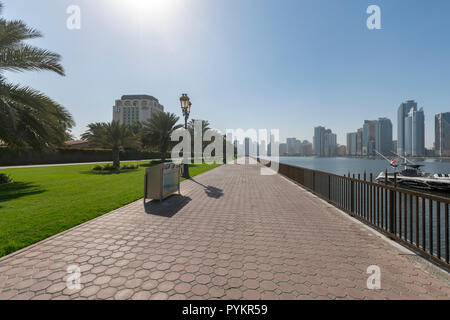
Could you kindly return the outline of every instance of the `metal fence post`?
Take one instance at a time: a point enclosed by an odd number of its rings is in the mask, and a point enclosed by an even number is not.
[[[328,200],[331,200],[331,175],[328,175]]]
[[[395,213],[394,215],[395,205],[395,192],[394,190],[390,190],[389,193],[389,229],[388,231],[393,234],[395,234],[394,225]]]
[[[313,190],[315,193],[315,171],[313,171],[312,174],[312,184]]]
[[[351,200],[350,198],[351,204],[351,212],[354,213],[354,182],[355,181],[351,180],[351,198],[350,196]]]

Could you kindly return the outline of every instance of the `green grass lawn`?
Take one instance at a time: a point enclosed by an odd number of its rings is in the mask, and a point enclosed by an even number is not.
[[[0,170],[0,172],[8,174],[14,180],[14,184],[0,186],[0,257],[32,244],[139,199],[143,197],[145,167],[118,173],[96,173],[91,170],[96,165],[75,165],[67,166],[9,169]],[[214,168],[219,165],[203,165],[190,165],[190,175],[194,176]]]

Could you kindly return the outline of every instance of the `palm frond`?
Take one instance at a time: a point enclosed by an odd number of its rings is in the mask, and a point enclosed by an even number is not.
[[[6,19],[0,19],[0,48],[13,48],[20,44],[22,41],[37,38],[42,37],[42,34],[38,31],[34,29],[29,27],[23,22],[19,20],[9,21],[4,20]]]
[[[42,49],[27,45],[24,45],[17,48],[0,48],[0,70],[17,71],[37,71],[46,70],[55,72],[60,75],[64,75],[64,70],[61,64],[60,65],[61,56],[55,53]]]

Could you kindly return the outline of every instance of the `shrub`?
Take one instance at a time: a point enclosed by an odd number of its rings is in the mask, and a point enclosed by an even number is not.
[[[0,184],[4,184],[12,182],[12,180],[8,175],[0,173]]]
[[[123,165],[121,168],[121,170],[130,170],[137,169],[140,167],[136,164],[125,164],[127,165]]]
[[[111,164],[106,164],[104,165],[98,165],[94,166],[92,170],[95,171],[119,171],[119,169],[115,167]],[[134,170],[139,168],[139,165],[137,164],[126,164],[121,166],[120,170]]]
[[[106,171],[114,171],[119,169],[111,164],[107,164],[103,166],[103,170]]]

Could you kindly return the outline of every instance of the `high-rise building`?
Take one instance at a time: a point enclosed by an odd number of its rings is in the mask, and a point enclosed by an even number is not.
[[[336,154],[337,140],[337,136],[329,129],[319,126],[314,129],[314,135],[313,139],[314,145],[314,154],[318,156],[327,157],[333,156]]]
[[[422,107],[419,111],[417,108],[411,108],[404,122],[404,156],[425,156],[425,141],[424,118],[424,113]]]
[[[375,137],[375,149],[380,153],[384,155],[389,155],[392,151],[396,152],[396,149],[392,149],[393,145],[393,128],[391,120],[387,118],[379,118],[376,124]]]
[[[324,153],[324,141],[325,127],[319,126],[315,128],[314,129],[313,145],[314,155],[319,156],[323,155]]]
[[[143,122],[152,118],[155,113],[164,111],[164,107],[160,104],[158,100],[152,96],[148,95],[125,95],[115,102],[115,106],[113,106],[113,120],[128,125],[138,121]]]
[[[357,134],[356,139],[356,155],[357,155],[361,156],[362,154],[363,136],[363,128],[359,128],[356,133]]]
[[[325,130],[324,139],[324,154],[320,156],[331,157],[336,155],[337,147],[337,135],[333,133],[330,129]]]
[[[440,113],[435,116],[435,146],[434,155],[441,157],[446,157],[450,156],[450,111],[445,113]]]
[[[287,144],[287,151],[289,155],[299,155],[300,153],[300,151],[301,141],[295,138],[287,138],[286,142]]]
[[[354,156],[356,155],[357,148],[356,144],[357,138],[357,133],[355,132],[351,132],[353,133],[347,133],[347,145],[346,149],[347,155]]]
[[[303,156],[309,156],[313,155],[313,147],[312,143],[306,140],[304,140],[301,144],[300,155]]]
[[[397,146],[397,140],[393,140],[392,145],[392,149],[395,153],[397,149],[398,151]]]
[[[375,132],[376,120],[364,120],[363,131],[362,153],[364,155],[372,155],[375,153],[373,149],[375,140]]]
[[[285,143],[280,143],[279,146],[279,154],[282,155],[287,155],[287,144]]]
[[[411,130],[406,130],[406,120],[411,110],[417,111],[417,103],[413,100],[409,100],[400,104],[398,109],[397,116],[397,120],[398,124],[397,129],[397,153],[403,156],[406,155],[406,144],[412,142],[411,140],[406,140],[407,133],[408,131],[408,139],[410,139],[409,132],[410,134]]]

